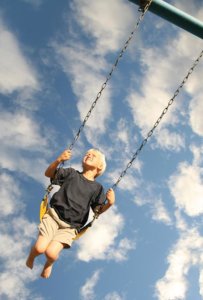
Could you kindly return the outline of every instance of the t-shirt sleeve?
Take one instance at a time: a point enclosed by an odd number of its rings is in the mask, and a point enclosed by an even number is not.
[[[91,207],[93,211],[96,207],[100,206],[105,203],[106,197],[105,192],[104,194],[104,189],[101,185],[97,194],[91,204]]]
[[[49,179],[51,180],[51,184],[55,185],[59,185],[61,186],[64,182],[65,178],[67,178],[73,171],[73,169],[71,168],[59,168],[58,170],[57,168],[54,178]]]

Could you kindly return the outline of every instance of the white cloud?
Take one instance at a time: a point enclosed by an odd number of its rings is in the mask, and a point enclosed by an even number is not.
[[[88,1],[87,0],[82,0],[79,4],[75,0],[74,6],[74,10],[75,16],[81,27],[88,35],[92,36],[95,40],[96,48],[96,52],[102,54],[102,55],[110,51],[114,51],[119,49],[121,44],[126,38],[126,33],[130,32],[134,23],[135,16],[133,11],[129,5],[125,1],[121,0],[113,1],[109,2],[108,0],[100,0],[96,2],[92,0]]]
[[[32,116],[23,111],[18,110],[18,111],[11,113],[12,112],[1,111],[0,116],[0,123],[1,143],[7,146],[20,149],[34,150],[38,150],[42,149],[47,146],[47,142],[46,138],[41,135],[41,129],[36,121]]]
[[[26,300],[30,298],[35,299],[41,299],[28,288],[28,284],[36,279],[39,275],[39,266],[32,271],[27,269],[25,265],[26,256],[28,255],[28,249],[30,246],[31,238],[36,235],[36,224],[28,222],[24,214],[22,200],[22,194],[15,179],[11,176],[4,173],[1,174],[1,187],[0,191],[1,195],[0,200],[1,210],[1,214],[0,225],[1,229],[0,242],[0,258],[1,264],[0,287],[0,298],[9,300],[18,299]]]
[[[188,71],[189,69],[200,54],[200,53],[202,49],[202,40],[194,36],[191,37],[190,35],[183,33],[185,34],[181,34],[179,40],[175,43],[174,47],[176,47],[178,52],[182,55],[182,62],[180,66],[183,70],[187,67]],[[202,86],[199,79],[202,73],[203,68],[202,63],[202,57],[195,69],[191,75],[188,80],[188,82],[184,87],[185,90],[189,93],[193,100],[194,95],[201,95],[202,91]],[[197,48],[192,46],[194,42],[197,47]],[[184,60],[186,65],[184,69],[183,66]],[[203,13],[203,8],[202,11]]]
[[[176,206],[184,211],[187,215],[192,217],[201,215],[203,212],[203,204],[202,197],[203,193],[202,170],[199,166],[190,165],[186,162],[179,164],[178,169],[176,173],[170,177],[169,184],[170,191],[173,196],[175,200]]]
[[[161,199],[157,199],[159,200],[154,201],[152,212],[153,212],[152,218],[157,221],[165,223],[167,225],[171,225],[172,223],[171,217],[170,217],[169,213],[164,205],[163,201]]]
[[[159,300],[178,299],[187,299],[187,292],[189,288],[189,272],[191,268],[195,266],[200,270],[199,281],[199,293],[202,298],[203,294],[202,266],[203,262],[202,252],[203,242],[203,238],[198,230],[198,227],[193,227],[183,216],[184,213],[191,217],[196,217],[203,213],[203,209],[202,196],[203,192],[202,185],[202,170],[201,166],[202,160],[202,147],[200,146],[191,145],[190,149],[193,154],[193,161],[190,165],[187,161],[179,164],[177,172],[170,177],[169,183],[169,187],[174,198],[177,208],[175,212],[176,222],[176,227],[179,232],[180,236],[178,240],[171,250],[167,259],[169,265],[164,275],[156,284],[156,294]]]
[[[203,295],[203,269],[202,265],[200,269],[199,284],[199,288],[200,286],[199,291],[199,293],[202,297]]]
[[[135,200],[133,200],[136,205],[138,206],[142,206],[150,203],[152,201],[147,197],[143,197],[143,196],[138,194],[134,199]]]
[[[97,299],[95,288],[100,278],[102,270],[99,269],[94,272],[91,277],[86,280],[85,284],[81,287],[80,291],[80,295],[82,300],[90,300]],[[124,300],[124,297],[120,295],[119,294],[118,292],[114,291],[115,292],[108,293],[104,298],[104,300]]]
[[[24,168],[27,169],[25,165],[33,163],[32,158],[28,154],[36,152],[44,152],[44,149],[47,148],[48,142],[47,138],[41,134],[42,129],[40,127],[41,124],[35,120],[31,113],[17,107],[14,110],[14,104],[12,111],[8,111],[2,104],[1,108],[0,119],[0,141],[1,145],[0,156],[0,166],[13,171],[24,171]],[[1,45],[0,50],[0,93],[7,95],[15,91],[19,92],[15,96],[13,103],[23,105],[30,110],[30,108],[37,104],[29,102],[29,106],[24,104],[33,97],[33,93],[39,89],[39,85],[38,76],[33,66],[23,52],[23,49],[20,43],[11,31],[6,26],[0,18],[0,41]],[[40,180],[42,176],[38,176],[37,171],[37,164],[31,169],[34,171],[33,175],[38,180]],[[37,160],[43,164],[46,164],[41,158]],[[24,173],[32,174],[29,169]],[[22,155],[22,149],[25,153]]]
[[[167,270],[165,274],[156,284],[156,293],[157,297],[161,300],[176,299],[186,299],[189,284],[187,276],[190,269],[194,265],[202,267],[202,262],[201,258],[202,256],[203,238],[195,228],[188,230],[181,234],[180,238],[172,249],[169,255],[167,260],[169,265]],[[200,295],[203,296],[202,292],[203,288],[202,283],[202,278],[200,275]]]
[[[190,149],[193,155],[193,165],[200,166],[202,165],[203,161],[203,155],[202,157],[203,151],[203,145],[200,144],[200,146],[198,143],[197,147],[195,144],[191,144],[190,147]]]
[[[126,118],[121,117],[117,122],[116,127],[111,130],[109,127],[108,132],[108,133],[113,144],[112,146],[113,147],[108,147],[107,152],[109,148],[110,148],[110,157],[111,161],[114,160],[120,164],[127,164],[127,161],[130,160],[130,153],[134,153],[132,152],[135,151],[135,146],[138,142],[138,137],[135,133],[135,131],[134,124],[132,127],[132,122]],[[141,162],[137,160],[136,159],[136,163],[133,164],[132,168],[137,169],[135,170],[140,171],[141,166]]]
[[[25,88],[28,88],[32,90],[35,90],[39,88],[39,84],[36,72],[31,64],[25,56],[21,48],[20,44],[12,32],[6,28],[1,19],[0,20],[0,45],[1,43],[0,52],[0,92],[4,94],[8,94],[14,91],[18,91]]]
[[[197,49],[202,47],[200,41],[182,32],[174,41],[170,42],[170,46],[166,44],[164,48],[155,48],[145,49],[141,53],[141,58],[143,71],[143,75],[139,83],[139,88],[137,83],[132,84],[137,88],[131,90],[127,99],[132,112],[135,124],[140,127],[143,135],[146,136],[147,132],[151,129],[162,112],[187,73],[193,62],[199,54]],[[165,148],[178,151],[184,146],[184,136],[173,132],[165,131],[170,124],[170,128],[182,122],[182,115],[184,118],[184,123],[186,123],[186,112],[187,108],[185,104],[186,99],[183,99],[183,88],[175,101],[164,116],[153,137],[158,140],[159,146]],[[187,83],[184,87],[190,97],[194,94],[201,95],[203,91],[199,78],[201,78],[202,68],[201,66],[194,70]],[[199,134],[202,134],[202,120],[201,116],[202,106],[199,101],[194,99],[195,103],[191,102],[189,114],[190,115],[192,129]],[[196,102],[198,105],[198,111],[195,107]],[[193,40],[197,47],[193,47]]]
[[[95,293],[94,289],[100,277],[101,271],[102,270],[96,270],[91,277],[87,279],[86,283],[81,287],[80,292],[81,298],[84,300],[91,300],[95,299]]]
[[[169,99],[168,90],[170,89],[172,82],[169,86],[169,82],[168,78],[167,78],[172,71],[172,63],[169,56],[166,61],[160,52],[158,55],[159,50],[151,48],[149,50],[145,50],[143,57],[143,63],[144,75],[142,79],[141,94],[137,91],[133,90],[132,89],[128,97],[128,102],[130,106],[134,118],[134,122],[140,127],[145,134],[150,130],[160,115],[162,111],[166,106]],[[176,123],[176,118],[174,114],[172,115],[170,109],[163,119],[159,126],[160,128],[165,123],[169,121],[172,125]],[[157,62],[156,56],[160,57],[159,58],[159,67],[156,66]]]
[[[203,88],[200,82],[201,75],[203,71],[202,58],[198,65],[195,69],[191,76],[190,76],[188,84],[185,85],[185,89],[189,94],[191,97],[191,99],[189,107],[189,116],[191,128],[195,133],[201,136],[203,136],[203,129],[202,114],[203,110],[202,97]],[[199,40],[195,37],[195,41],[194,42],[197,46],[197,48],[196,47],[192,47],[193,44],[189,35],[185,34],[182,34],[180,38],[179,44],[177,46],[177,51],[181,52],[186,57],[187,61],[191,61],[193,62],[197,57],[199,54],[196,49],[197,49],[201,47],[201,40]],[[203,16],[203,8],[201,11],[201,15]]]
[[[72,87],[74,92],[78,99],[77,106],[80,116],[81,121],[83,121],[90,108],[91,105],[96,98],[97,94],[100,90],[102,81],[104,82],[103,76],[99,67],[95,71],[95,58],[97,61],[97,66],[99,65],[98,58],[94,57],[91,52],[91,56],[83,46],[80,47],[80,42],[78,42],[76,46],[64,46],[57,43],[55,47],[59,61],[62,66],[64,70],[72,79]],[[110,91],[107,87],[101,96],[99,105],[96,105],[94,109],[94,113],[92,113],[86,125],[85,133],[91,137],[95,138],[99,134],[103,133],[106,128],[106,124],[107,120],[111,113],[111,105],[109,101]],[[104,68],[105,62],[101,59],[102,68]]]
[[[154,187],[154,185],[149,182],[147,183],[149,184],[145,185],[144,191],[143,189],[137,190],[136,194],[137,195],[133,197],[133,201],[136,205],[140,206],[147,205],[154,205],[154,199],[157,199],[157,192],[155,192]],[[143,181],[142,184],[140,185],[142,188]]]
[[[126,145],[126,147],[128,146],[129,148],[130,135],[129,131],[129,127],[127,123],[127,122],[128,121],[123,118],[122,118],[118,121],[117,128],[115,135],[116,135],[114,140],[117,142],[117,140],[118,140]]]
[[[93,39],[87,43],[83,40],[78,38],[73,29],[72,40],[70,36],[67,42],[53,42],[52,44],[56,52],[58,60],[64,70],[71,79],[72,88],[78,100],[77,105],[81,120],[83,120],[96,96],[105,80],[107,75],[111,71],[112,64],[107,63],[105,55],[120,48],[121,42],[125,40],[126,32],[130,32],[129,28],[134,24],[134,13],[126,3],[122,0],[113,1],[109,3],[109,1],[89,1],[83,0],[79,2],[75,1],[72,6],[75,18],[70,27],[80,26],[88,40]],[[94,143],[98,143],[99,136],[107,130],[108,124],[112,111],[110,83],[103,92],[100,99],[87,123],[85,133],[88,140],[90,141],[94,140]],[[122,139],[127,137],[121,136]],[[91,44],[91,52],[90,49],[90,42]]]
[[[123,149],[121,147],[117,146],[116,142],[114,143],[115,149],[112,149],[112,152],[109,158],[112,162],[116,163],[119,167],[114,167],[114,169],[109,171],[106,175],[108,183],[111,185],[115,184],[122,174],[122,177],[118,184],[118,188],[122,190],[128,191],[132,191],[139,187],[140,185],[140,180],[138,176],[137,175],[141,173],[142,167],[142,163],[137,156],[132,163],[131,165],[130,161],[132,160],[134,154],[131,156]],[[125,171],[126,169],[126,173],[122,173]]]
[[[195,133],[201,136],[203,136],[203,117],[202,119],[203,111],[203,107],[202,94],[200,94],[196,96],[190,104],[190,124],[192,128]]]
[[[188,225],[184,218],[183,217],[180,210],[178,209],[177,209],[174,214],[176,219],[176,228],[180,231],[186,231],[188,229]]]
[[[119,241],[118,245],[113,246],[115,247],[110,248],[108,253],[107,254],[107,259],[111,259],[116,261],[120,261],[127,260],[128,256],[127,255],[129,251],[134,249],[136,248],[136,244],[127,238],[124,238]]]
[[[133,202],[138,206],[142,206],[147,205],[150,209],[152,219],[158,222],[164,223],[164,224],[168,226],[173,224],[173,221],[170,210],[166,207],[164,198],[157,196],[157,186],[155,186],[149,182],[148,183],[144,190],[139,188],[136,192],[136,196],[133,197]]]
[[[124,130],[119,130],[117,134],[117,138],[122,142],[128,144],[128,133]]]
[[[114,292],[107,294],[104,299],[105,300],[124,300],[123,296],[120,296],[117,292]]]
[[[0,114],[0,141],[1,145],[0,156],[0,166],[9,170],[14,171],[23,172],[36,180],[44,182],[46,181],[43,175],[45,169],[48,165],[46,161],[41,155],[50,155],[50,150],[48,150],[48,146],[49,142],[48,138],[42,134],[42,130],[39,123],[37,123],[33,116],[26,112],[27,111],[17,110],[13,113],[2,110]],[[22,150],[24,152],[22,155]]]
[[[124,177],[121,180],[118,185],[119,189],[127,191],[132,191],[139,186],[139,181],[135,176],[135,174],[132,174],[132,170],[128,170]],[[122,170],[126,167],[125,165],[123,169],[119,169],[112,171],[107,174],[108,182],[112,184],[116,183],[121,174]]]
[[[20,209],[22,209],[23,204],[21,203],[17,203],[17,200],[20,195],[20,190],[13,177],[10,176],[4,173],[2,173],[1,175],[0,173],[1,191],[1,199],[7,199],[5,203],[6,203],[6,205],[2,205],[0,212],[0,216],[2,217],[6,217],[10,215],[11,214],[18,213]],[[10,191],[12,188],[12,193],[10,193]]]
[[[46,129],[42,128],[42,124],[35,117],[31,112],[32,110],[37,108],[36,101],[30,101],[33,97],[34,93],[40,89],[39,77],[33,64],[26,55],[23,50],[23,46],[11,30],[7,28],[7,27],[0,16],[0,93],[4,94],[10,101],[11,105],[7,107],[5,103],[1,105],[0,120],[0,141],[1,145],[0,154],[0,166],[11,171],[23,172],[39,181],[45,181],[43,177],[40,173],[40,167],[44,165],[44,170],[47,165],[46,161],[41,156],[42,153],[50,155],[50,150],[48,150],[48,145],[50,141],[43,133]],[[12,92],[12,99],[9,97]],[[36,156],[40,154],[40,158]]]
[[[185,146],[185,139],[183,134],[179,134],[176,132],[169,131],[167,128],[163,128],[165,129],[162,129],[157,132],[158,134],[156,135],[157,145],[156,147],[160,147],[165,150],[177,151],[177,152],[184,148]]]
[[[26,270],[25,263],[25,256],[26,254],[25,249],[20,248],[20,242],[14,239],[10,236],[11,241],[3,240],[1,236],[1,242],[4,242],[5,247],[13,247],[9,257],[4,255],[2,252],[0,256],[1,260],[4,260],[4,264],[1,264],[0,287],[0,297],[10,300],[16,299],[20,299],[25,300],[29,298],[36,299],[31,290],[29,290],[28,285],[32,281],[36,280],[39,275],[39,268],[35,269],[32,273]],[[19,250],[18,247],[16,247],[19,246]],[[20,249],[20,254],[19,252]]]
[[[82,237],[78,241],[77,258],[84,261],[88,261],[97,259],[104,260],[110,259],[112,260],[121,261],[126,259],[128,251],[135,248],[135,244],[126,238],[117,242],[116,239],[121,231],[124,225],[124,221],[122,215],[118,212],[116,207],[113,207],[107,212],[101,215],[98,220],[94,223],[93,227]]]

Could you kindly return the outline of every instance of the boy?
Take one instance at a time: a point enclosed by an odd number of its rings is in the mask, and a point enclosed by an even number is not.
[[[34,260],[37,256],[44,253],[46,256],[46,261],[41,276],[44,278],[48,278],[51,274],[53,263],[57,260],[62,249],[71,247],[72,241],[76,236],[79,229],[84,226],[87,221],[90,209],[90,206],[94,210],[100,206],[100,213],[104,212],[115,203],[115,195],[113,189],[109,189],[105,196],[102,185],[95,181],[95,178],[103,173],[106,167],[105,156],[99,151],[95,149],[90,149],[83,158],[82,163],[83,170],[81,173],[72,168],[59,168],[57,172],[58,165],[71,158],[71,151],[66,150],[52,163],[49,166],[45,172],[45,176],[49,177],[52,183],[60,185],[60,189],[52,197],[50,201],[50,207],[44,216],[39,226],[39,235],[35,244],[32,248],[26,262],[27,267],[31,269],[33,268]]]

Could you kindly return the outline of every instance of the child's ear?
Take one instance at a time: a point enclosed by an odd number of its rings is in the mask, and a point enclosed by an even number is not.
[[[102,170],[103,166],[103,164],[101,163],[98,168],[100,170]]]
[[[98,166],[97,169],[99,171],[101,171],[103,166],[102,164]]]

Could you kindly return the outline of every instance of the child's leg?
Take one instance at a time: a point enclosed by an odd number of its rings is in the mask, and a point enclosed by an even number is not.
[[[28,257],[26,262],[27,268],[28,266],[31,270],[33,268],[34,260],[36,257],[45,252],[49,244],[49,240],[45,237],[43,235],[39,234],[38,238],[35,244],[31,249]]]
[[[41,221],[38,227],[39,231],[39,235],[37,240],[35,244],[32,248],[29,255],[27,260],[26,263],[27,266],[32,269],[35,257],[36,257],[41,254],[45,253],[46,250],[51,240],[53,239],[54,235],[58,228],[58,224],[57,223],[52,217],[48,211],[44,216]]]
[[[40,277],[47,278],[50,276],[52,270],[53,264],[58,258],[59,256],[59,254],[64,247],[64,244],[57,241],[51,241],[45,252],[45,254],[47,258],[47,260],[44,266],[43,270]]]

